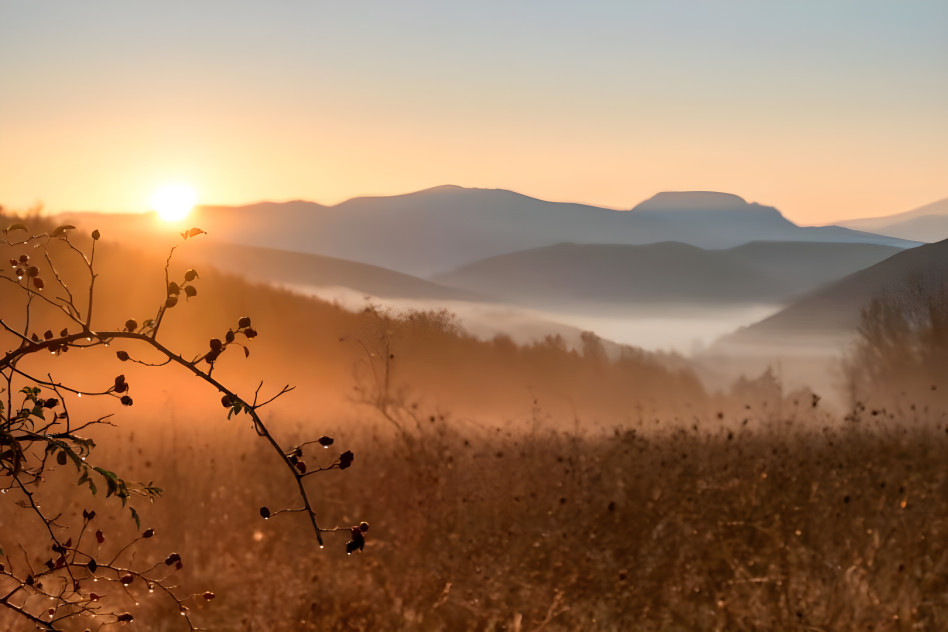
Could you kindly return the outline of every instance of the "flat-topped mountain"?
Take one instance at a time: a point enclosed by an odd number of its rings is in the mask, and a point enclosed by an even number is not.
[[[719,220],[728,217],[759,222],[761,226],[782,227],[796,227],[793,223],[785,219],[776,208],[755,203],[749,203],[739,196],[727,193],[699,191],[686,191],[682,192],[665,192],[659,193],[635,206],[632,211],[642,216],[651,214],[682,217],[698,220],[715,218]]]
[[[642,211],[726,211],[747,208],[766,208],[756,204],[747,204],[743,198],[734,194],[708,191],[684,191],[682,192],[661,192],[635,206],[635,210]]]

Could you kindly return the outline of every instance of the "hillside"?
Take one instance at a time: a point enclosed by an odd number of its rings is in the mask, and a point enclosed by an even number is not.
[[[773,302],[785,300],[880,261],[901,250],[883,245],[785,242],[753,242],[727,250],[707,250],[681,243],[662,243],[640,246],[563,244],[498,256],[472,263],[433,278],[444,284],[498,297],[514,303],[548,306],[568,304],[587,309],[610,305],[630,305],[638,302],[711,304]]]
[[[948,283],[948,239],[900,252],[881,262],[846,277],[802,298],[770,317],[743,329],[721,341],[720,346],[724,348],[736,345],[751,346],[762,343],[771,344],[780,343],[791,346],[803,340],[819,338],[842,341],[853,334],[858,326],[862,309],[875,298],[887,294],[897,297],[900,292],[912,291],[913,287],[938,287]]]
[[[736,259],[769,278],[773,284],[773,290],[785,298],[796,298],[823,285],[880,262],[904,250],[893,246],[878,244],[811,242],[758,242],[748,243],[726,251],[727,255]]]
[[[404,274],[367,264],[332,257],[274,249],[210,241],[194,251],[195,260],[208,263],[222,271],[241,276],[252,282],[304,288],[344,287],[376,297],[387,298],[454,300],[478,300],[478,296],[470,292],[458,290]]]

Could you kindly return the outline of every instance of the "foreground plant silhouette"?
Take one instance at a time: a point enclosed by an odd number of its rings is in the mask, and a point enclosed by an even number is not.
[[[317,472],[351,467],[353,452],[343,451],[322,466],[308,465],[303,452],[313,446],[328,450],[334,439],[325,436],[293,446],[283,446],[259,415],[260,409],[294,389],[287,385],[269,398],[261,398],[262,382],[250,398],[241,396],[213,375],[220,356],[237,346],[249,357],[248,341],[258,336],[249,316],[243,316],[219,338],[211,338],[206,350],[188,359],[158,339],[167,312],[197,296],[198,272],[189,268],[178,281],[170,278],[169,269],[176,247],[171,248],[164,266],[165,298],[142,322],[124,315],[98,314],[95,255],[100,231],[94,231],[85,249],[70,237],[76,227],[64,225],[34,233],[23,223],[16,222],[0,229],[0,246],[5,264],[0,279],[3,306],[0,315],[0,340],[4,345],[0,362],[0,491],[29,517],[32,528],[17,534],[15,550],[0,548],[0,607],[44,630],[59,630],[70,621],[89,618],[97,625],[134,621],[137,589],[164,594],[172,608],[177,608],[187,629],[196,630],[188,604],[215,598],[212,591],[182,596],[172,583],[173,574],[184,566],[179,553],[161,553],[158,562],[142,567],[135,564],[131,552],[153,544],[154,529],[142,529],[133,499],[152,501],[163,491],[153,483],[135,483],[97,464],[96,444],[85,433],[93,427],[111,425],[110,415],[79,419],[71,412],[66,398],[112,398],[127,407],[133,406],[132,384],[121,372],[97,390],[87,390],[53,375],[42,358],[70,353],[91,353],[121,339],[132,351],[120,350],[113,355],[113,362],[153,366],[176,365],[217,390],[229,417],[247,414],[258,437],[268,444],[293,477],[301,507],[273,509],[260,507],[263,520],[285,512],[304,514],[320,547],[325,532],[348,534],[347,553],[363,549],[368,524],[328,529],[319,526],[306,480]],[[103,487],[106,499],[114,496],[137,526],[138,536],[117,545],[111,554],[103,550],[109,535],[99,528],[96,511],[84,509],[79,524],[67,524],[61,510],[40,504],[38,497],[41,487],[56,484],[49,480],[57,468],[76,470],[79,487],[87,486],[93,496]],[[185,240],[204,234],[194,227],[180,235]],[[99,323],[123,321],[122,328],[103,329]],[[139,349],[149,358],[158,353],[158,362],[142,360],[136,354]]]

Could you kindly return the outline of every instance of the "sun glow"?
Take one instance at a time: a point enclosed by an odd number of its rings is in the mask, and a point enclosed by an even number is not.
[[[182,183],[173,183],[160,187],[151,197],[151,207],[163,220],[171,222],[184,219],[192,210],[197,200],[197,194],[192,186]]]

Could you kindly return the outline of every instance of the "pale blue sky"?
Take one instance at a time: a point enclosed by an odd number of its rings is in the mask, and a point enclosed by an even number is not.
[[[189,180],[209,203],[302,198],[332,203],[359,194],[399,193],[440,184],[509,188],[538,197],[628,208],[659,190],[715,189],[774,205],[803,223],[903,211],[948,195],[948,2],[803,1],[607,2],[101,2],[0,0],[0,204],[19,208],[41,200],[51,209],[143,210],[152,188],[171,178]]]

